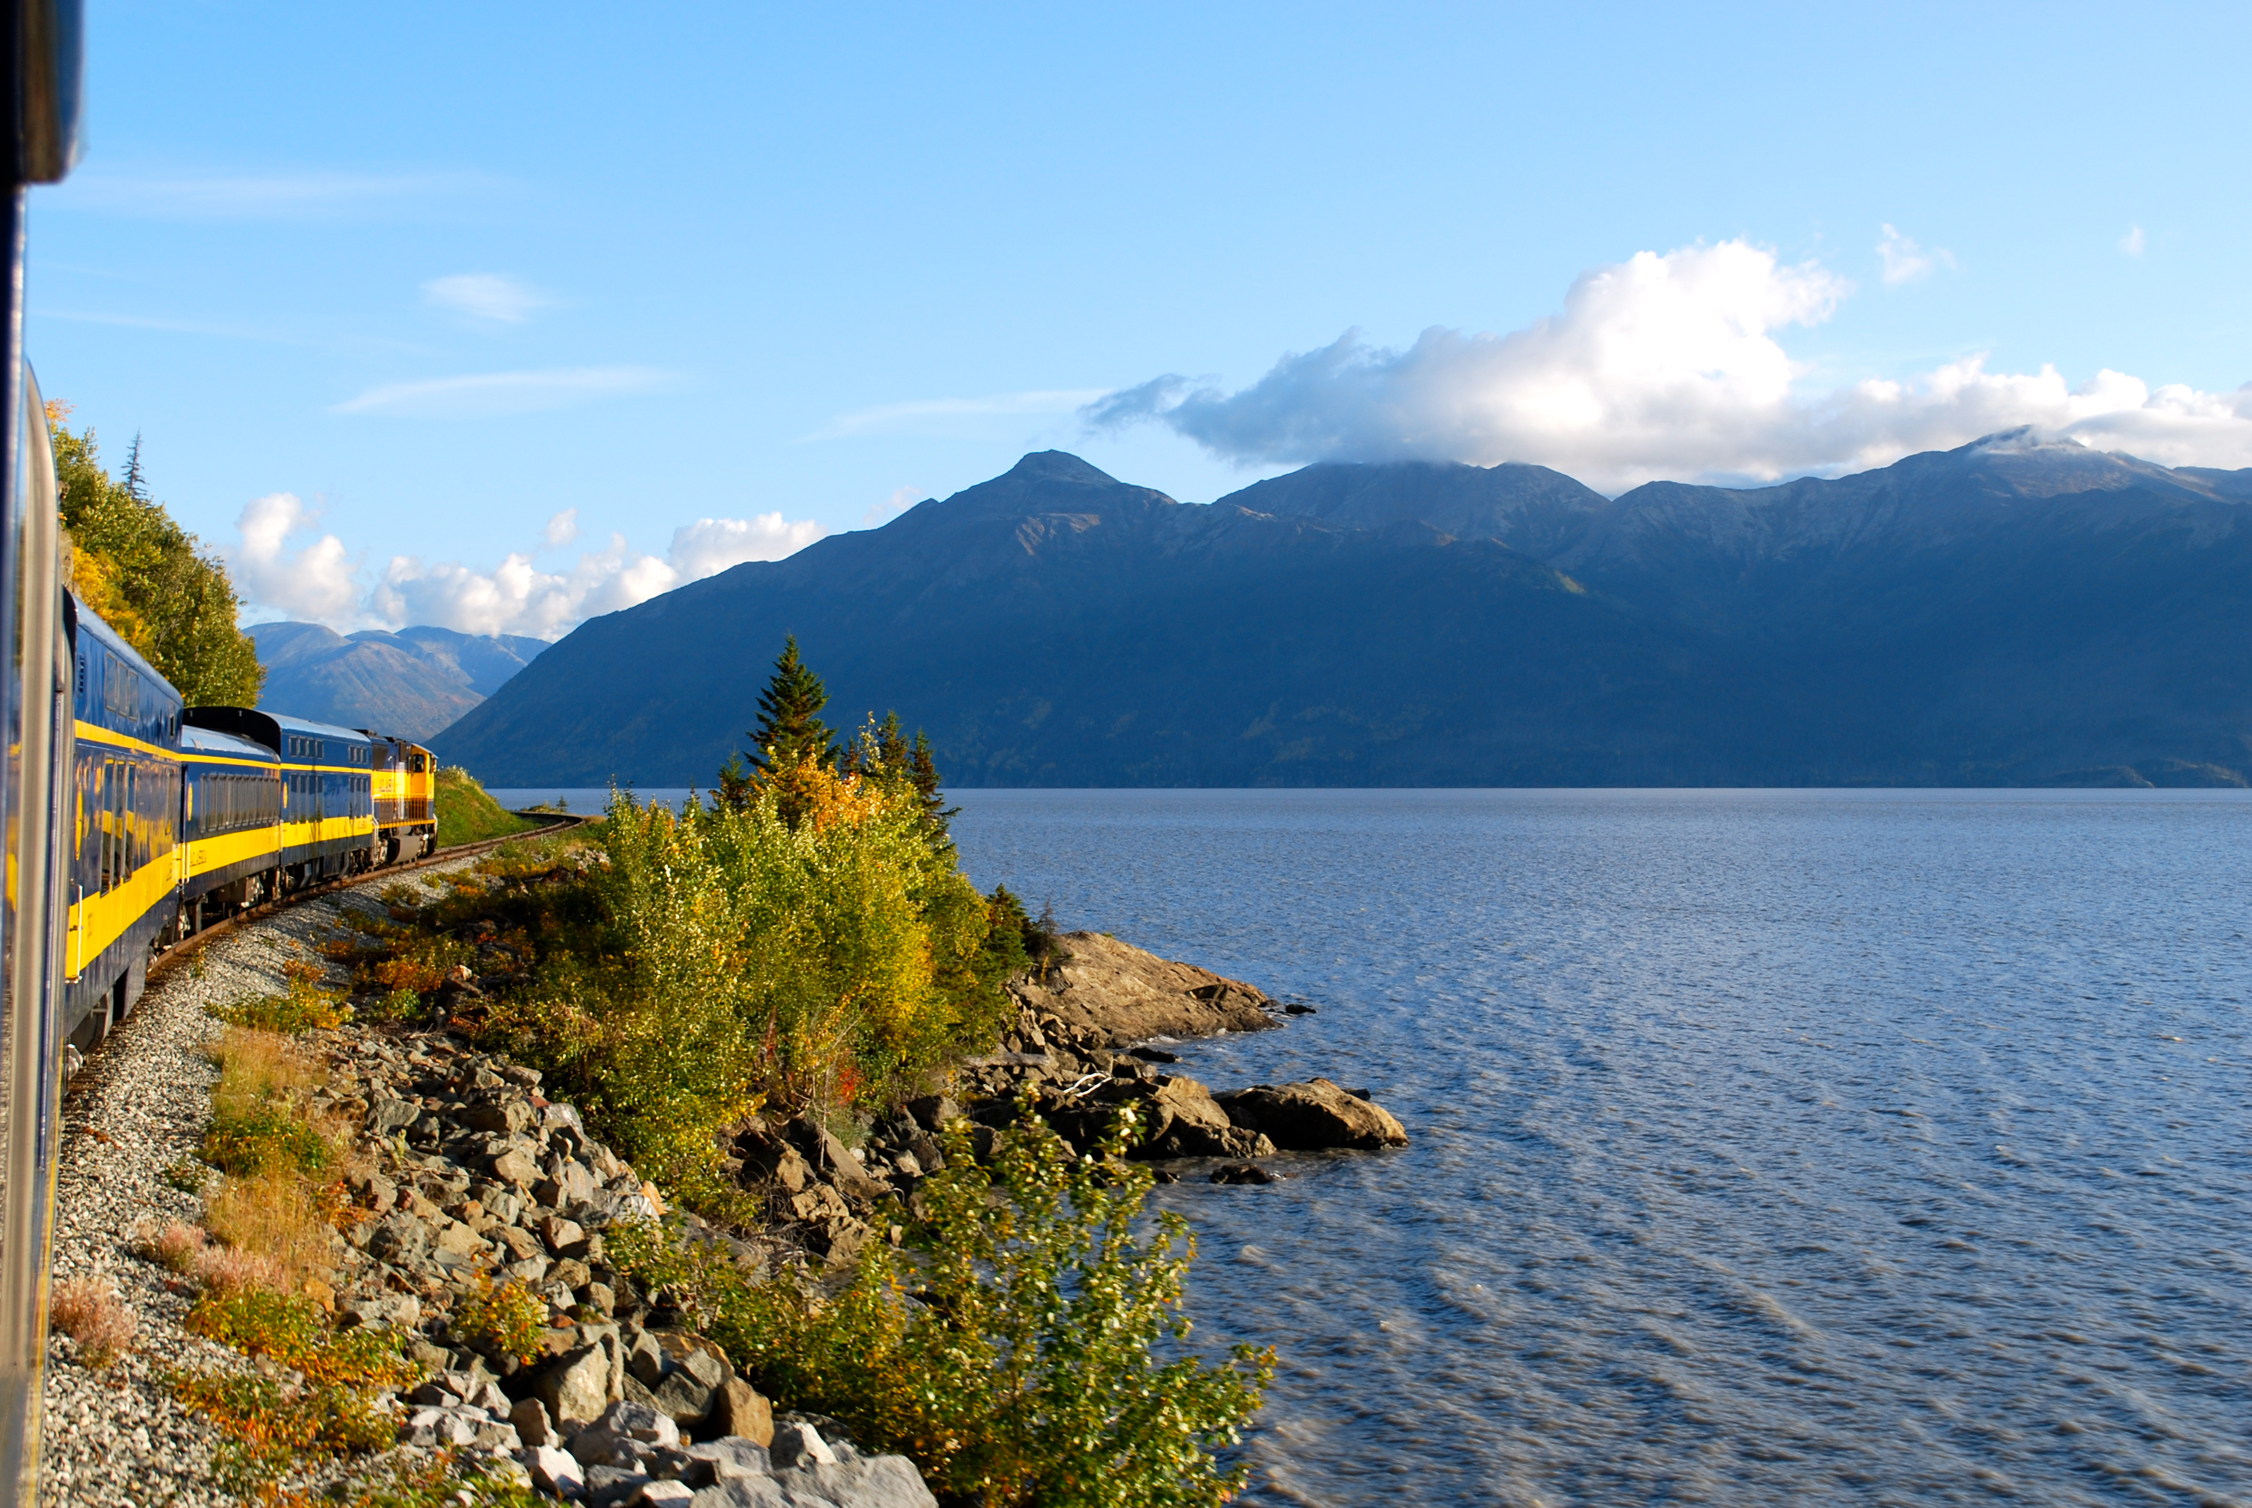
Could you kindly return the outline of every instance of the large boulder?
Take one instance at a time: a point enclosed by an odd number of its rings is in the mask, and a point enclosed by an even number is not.
[[[610,1361],[602,1344],[593,1344],[571,1350],[555,1358],[532,1375],[526,1393],[544,1404],[548,1417],[559,1425],[570,1422],[591,1422],[600,1417],[609,1401]]]
[[[1188,964],[1170,961],[1098,932],[1073,932],[1063,939],[1071,957],[1036,978],[1016,981],[1008,987],[1020,1004],[1036,1013],[1052,1013],[1070,1025],[1103,1031],[1115,1047],[1156,1037],[1203,1037],[1221,1032],[1262,1030],[1279,1024],[1269,1013],[1270,1000],[1255,987]]]
[[[1408,1135],[1398,1120],[1371,1101],[1356,1097],[1325,1077],[1279,1086],[1259,1085],[1215,1097],[1234,1125],[1264,1134],[1276,1147],[1290,1151],[1347,1148],[1372,1150],[1407,1145]]]

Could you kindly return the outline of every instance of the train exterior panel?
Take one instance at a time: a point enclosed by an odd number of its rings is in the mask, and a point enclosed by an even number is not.
[[[97,1039],[130,1010],[145,980],[147,960],[175,921],[183,860],[178,844],[181,774],[177,745],[184,708],[171,685],[94,614],[74,605],[65,618],[72,649],[75,760],[68,792],[69,908],[64,941],[64,1032],[83,1045]]]
[[[285,887],[291,888],[366,869],[376,861],[376,826],[373,783],[377,740],[359,731],[256,710],[212,707],[190,709],[186,716],[190,726],[231,734],[274,752],[281,782],[279,859]]]
[[[254,740],[191,725],[183,728],[180,740],[184,785],[182,825],[187,849],[181,899],[190,907],[189,931],[228,909],[264,900],[282,861],[282,774],[278,754]]]

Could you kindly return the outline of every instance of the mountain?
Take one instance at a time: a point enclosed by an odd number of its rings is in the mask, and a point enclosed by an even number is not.
[[[440,751],[499,784],[704,783],[755,721],[755,698],[786,632],[831,684],[833,721],[891,709],[931,732],[946,777],[960,785],[1366,785],[2239,783],[2252,758],[2252,472],[2174,470],[2015,432],[1853,476],[1746,490],[1655,482],[1610,500],[1545,467],[1405,464],[1311,466],[1203,506],[1183,504],[1054,451],[1028,456],[1004,476],[915,508],[882,529],[831,536],[783,561],[751,563],[584,625],[445,733]]]
[[[411,627],[394,632],[368,631],[342,636],[320,624],[278,621],[249,628],[268,675],[260,697],[260,707],[351,727],[365,727],[425,742],[492,694],[548,647],[545,641],[519,636],[474,636],[436,627]]]

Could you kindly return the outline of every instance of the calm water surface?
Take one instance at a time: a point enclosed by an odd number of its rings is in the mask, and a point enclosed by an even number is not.
[[[1282,1368],[1255,1451],[1264,1504],[2252,1503],[2252,1163],[2246,1106],[2252,804],[2242,793],[968,792],[955,826],[969,871],[1087,926],[1317,1004],[1287,1030],[1188,1045],[1184,1069],[1216,1087],[1325,1075],[1371,1090],[1411,1128],[1404,1153],[1277,1159],[1289,1181],[1257,1189],[1188,1184],[1158,1191],[1200,1231],[1192,1300],[1200,1340],[1274,1343]]]

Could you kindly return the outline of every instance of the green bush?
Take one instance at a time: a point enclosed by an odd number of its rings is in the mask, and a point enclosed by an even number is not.
[[[291,978],[286,995],[260,996],[209,1009],[212,1015],[232,1025],[289,1035],[340,1026],[351,1019],[352,1011],[343,992],[325,988],[306,978]]]
[[[605,858],[580,884],[588,915],[544,956],[537,987],[492,1009],[480,1029],[491,1043],[554,1074],[556,1085],[598,1121],[624,1157],[692,1202],[725,1198],[715,1134],[768,1101],[825,1116],[884,1105],[952,1052],[989,1047],[1012,1011],[1001,984],[1010,962],[989,950],[988,904],[959,872],[953,849],[925,818],[916,791],[807,766],[791,774],[798,821],[786,820],[776,786],[763,787],[741,808],[672,810],[619,794],[596,838]],[[571,905],[567,891],[549,898],[555,910]]]
[[[332,1164],[336,1151],[318,1130],[299,1117],[286,1102],[268,1100],[234,1110],[217,1111],[200,1147],[202,1160],[233,1176],[243,1177],[284,1169],[309,1174],[321,1172]]]
[[[492,1354],[511,1356],[527,1365],[541,1353],[548,1316],[547,1303],[514,1280],[496,1288],[486,1277],[458,1303],[451,1320],[451,1332],[462,1341],[488,1349]]]
[[[910,1455],[936,1493],[999,1508],[1201,1508],[1226,1502],[1245,1487],[1248,1467],[1223,1468],[1215,1453],[1238,1441],[1274,1372],[1272,1354],[1241,1347],[1219,1365],[1188,1354],[1161,1357],[1190,1334],[1180,1301],[1194,1241],[1180,1217],[1163,1214],[1146,1240],[1135,1233],[1152,1174],[1115,1156],[1083,1158],[1030,1115],[999,1138],[990,1170],[978,1167],[962,1122],[947,1135],[947,1168],[922,1186],[929,1219],[917,1229],[910,1258],[873,1247],[844,1290],[826,1299],[785,1278],[754,1283],[718,1248],[682,1244],[677,1230],[648,1225],[616,1231],[609,1250],[649,1286],[672,1290],[710,1334],[783,1405],[838,1417],[866,1444]]]

